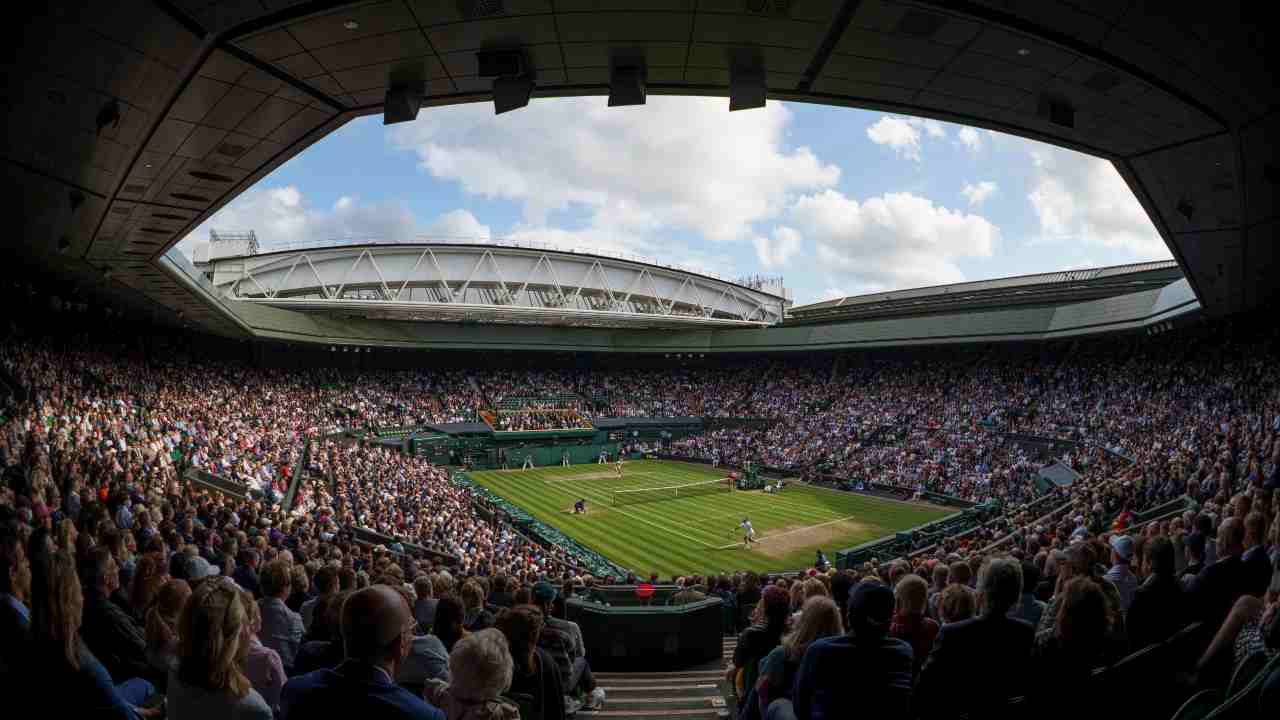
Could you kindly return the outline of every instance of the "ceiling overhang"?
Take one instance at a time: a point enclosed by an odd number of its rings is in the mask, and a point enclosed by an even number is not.
[[[1257,306],[1275,296],[1280,260],[1275,234],[1280,160],[1277,94],[1265,46],[1264,4],[1214,8],[1177,4],[1137,5],[1098,1],[1025,3],[784,0],[502,0],[338,2],[134,0],[126,2],[34,7],[37,16],[24,19],[14,61],[7,66],[5,178],[22,213],[10,241],[23,259],[78,282],[146,298],[218,333],[245,334],[204,296],[177,282],[163,267],[164,252],[227,202],[290,158],[355,117],[380,112],[388,86],[407,75],[424,82],[425,106],[492,100],[492,78],[480,76],[476,52],[494,48],[519,50],[532,70],[536,97],[608,94],[610,62],[620,51],[645,62],[647,93],[726,96],[734,63],[753,62],[763,74],[769,98],[879,109],[989,128],[1084,151],[1112,161],[1148,212],[1207,313],[1226,314]]]

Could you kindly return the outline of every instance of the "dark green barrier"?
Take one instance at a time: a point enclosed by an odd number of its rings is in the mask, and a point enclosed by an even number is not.
[[[190,468],[185,474],[185,479],[196,485],[204,488],[241,501],[249,499],[249,492],[246,486],[197,468]]]
[[[637,585],[609,585],[607,586],[598,586],[591,588],[588,599],[594,602],[610,605],[616,607],[639,606],[665,606],[670,598],[681,589],[675,585],[653,585],[653,595],[646,601],[636,596]]]
[[[611,607],[574,598],[566,602],[566,616],[580,625],[590,665],[594,671],[671,670],[715,661],[722,658],[723,638],[721,631],[722,602],[718,597],[681,606]]]
[[[563,456],[567,453],[570,465],[595,464],[602,450],[606,452],[610,458],[615,458],[618,451],[618,443],[607,443],[605,444],[572,444],[511,446],[504,449],[507,467],[512,469],[522,467],[526,456],[533,456],[534,467],[560,466]]]

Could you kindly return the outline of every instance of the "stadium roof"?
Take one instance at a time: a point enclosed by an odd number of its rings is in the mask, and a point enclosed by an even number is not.
[[[453,242],[370,242],[257,252],[253,232],[211,242],[196,264],[217,295],[232,302],[262,304],[286,310],[380,320],[431,322],[465,322],[617,328],[679,329],[693,327],[752,327],[781,323],[791,300],[780,278],[748,278],[735,281],[674,266],[659,265],[637,257],[620,257],[562,249],[536,243],[502,245]]]
[[[509,74],[498,90],[531,84],[535,97],[608,94],[614,68],[636,68],[650,94],[726,96],[746,107],[768,98],[885,110],[997,130],[1090,153],[1113,162],[1172,251],[1201,307],[1219,316],[1260,305],[1280,289],[1280,248],[1276,242],[1280,172],[1280,97],[1266,50],[1267,3],[1117,3],[1110,0],[1044,0],[1037,2],[878,0],[303,0],[123,0],[109,3],[22,3],[5,72],[3,178],[11,206],[21,209],[4,238],[15,261],[153,309],[161,317],[240,337],[261,336],[203,288],[190,281],[171,248],[206,218],[281,164],[354,118],[381,113],[390,89],[395,113],[414,110],[405,98],[421,89],[423,106],[495,100],[495,74]]]
[[[839,320],[918,316],[944,312],[950,313],[1028,305],[1058,305],[1117,296],[1164,287],[1183,278],[1182,271],[1175,261],[1160,261],[1089,269],[1079,269],[844,297],[793,308],[789,314],[791,322],[821,322]]]

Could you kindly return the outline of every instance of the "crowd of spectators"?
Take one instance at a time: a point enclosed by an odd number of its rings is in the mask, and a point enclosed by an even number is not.
[[[849,572],[817,567],[811,577],[763,581],[748,574],[682,581],[685,599],[717,595],[733,606],[743,632],[731,677],[740,687],[745,709],[789,701],[796,717],[833,717],[848,698],[851,671],[879,707],[930,716],[981,711],[999,693],[972,694],[980,670],[1018,681],[1034,666],[1072,677],[1199,620],[1214,632],[1186,683],[1207,683],[1248,653],[1280,650],[1278,480],[1280,420],[1273,330],[1236,338],[1211,328],[1140,342],[1102,341],[1043,354],[989,353],[955,359],[894,357],[645,371],[510,371],[482,381],[465,372],[308,372],[203,362],[193,355],[11,330],[0,349],[3,386],[0,510],[0,671],[60,700],[68,715],[156,716],[163,705],[173,717],[301,717],[393,707],[405,717],[467,717],[474,699],[487,717],[562,717],[579,703],[601,704],[577,627],[563,619],[564,595],[609,579],[584,577],[571,554],[531,543],[498,517],[486,516],[440,467],[378,445],[328,437],[353,424],[453,419],[530,388],[608,398],[604,411],[622,414],[705,414],[771,421],[759,426],[723,429],[676,445],[678,452],[846,477],[1000,503],[1005,509],[975,532],[907,559],[884,559]],[[1043,518],[1034,473],[1050,459],[1065,460],[1082,476],[1069,489],[1051,490],[1053,517]],[[1185,494],[1193,506],[1188,514],[1123,535],[1142,511]],[[1057,458],[1036,457],[1001,431],[1063,438],[1075,449]],[[228,493],[187,479],[191,469],[224,478],[244,492]],[[297,503],[285,508],[282,498],[301,472]],[[389,548],[359,540],[361,530],[391,539]]]
[[[558,407],[540,407],[524,406],[516,410],[503,410],[494,414],[492,427],[496,431],[535,431],[557,429],[589,429],[593,427],[589,419],[579,414],[576,410]]]
[[[1241,663],[1255,654],[1270,660],[1280,652],[1280,491],[1243,486],[1223,508],[1210,508],[1146,525],[1137,534],[1109,528],[1097,535],[1074,521],[1016,537],[1012,543],[986,553],[942,548],[909,560],[898,559],[844,571],[816,568],[803,575],[765,579],[748,574],[714,580],[712,592],[735,607],[741,633],[727,675],[740,700],[740,720],[844,717],[851,702],[902,717],[1010,717],[1030,711],[1065,717],[1079,710],[1056,695],[1063,686],[1088,693],[1095,669],[1111,666],[1132,653],[1186,634],[1191,654],[1182,668],[1166,656],[1142,670],[1167,685],[1161,697],[1111,698],[1159,717],[1197,687],[1222,687]],[[1275,707],[1280,691],[1274,681],[1262,691],[1259,707]],[[1014,696],[1029,696],[1038,702],[1006,705]],[[1204,555],[1211,547],[1217,558],[1206,565]]]

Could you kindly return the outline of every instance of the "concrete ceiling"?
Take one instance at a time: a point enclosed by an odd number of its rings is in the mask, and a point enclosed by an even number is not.
[[[426,106],[491,100],[492,79],[478,76],[478,49],[519,49],[533,69],[536,96],[606,94],[612,57],[644,58],[650,94],[728,95],[730,62],[747,58],[762,65],[770,98],[879,109],[990,128],[1068,147],[1112,160],[1163,235],[1208,313],[1227,314],[1257,306],[1277,293],[1280,261],[1276,238],[1280,124],[1273,62],[1267,54],[1265,3],[1182,4],[1115,0],[939,2],[784,0],[385,0],[355,3],[275,0],[121,0],[30,9],[4,63],[2,174],[20,219],[5,239],[15,258],[66,278],[176,311],[216,332],[244,334],[217,306],[175,279],[157,259],[203,219],[286,160],[355,117],[379,112],[390,76],[418,77],[426,84]]]

